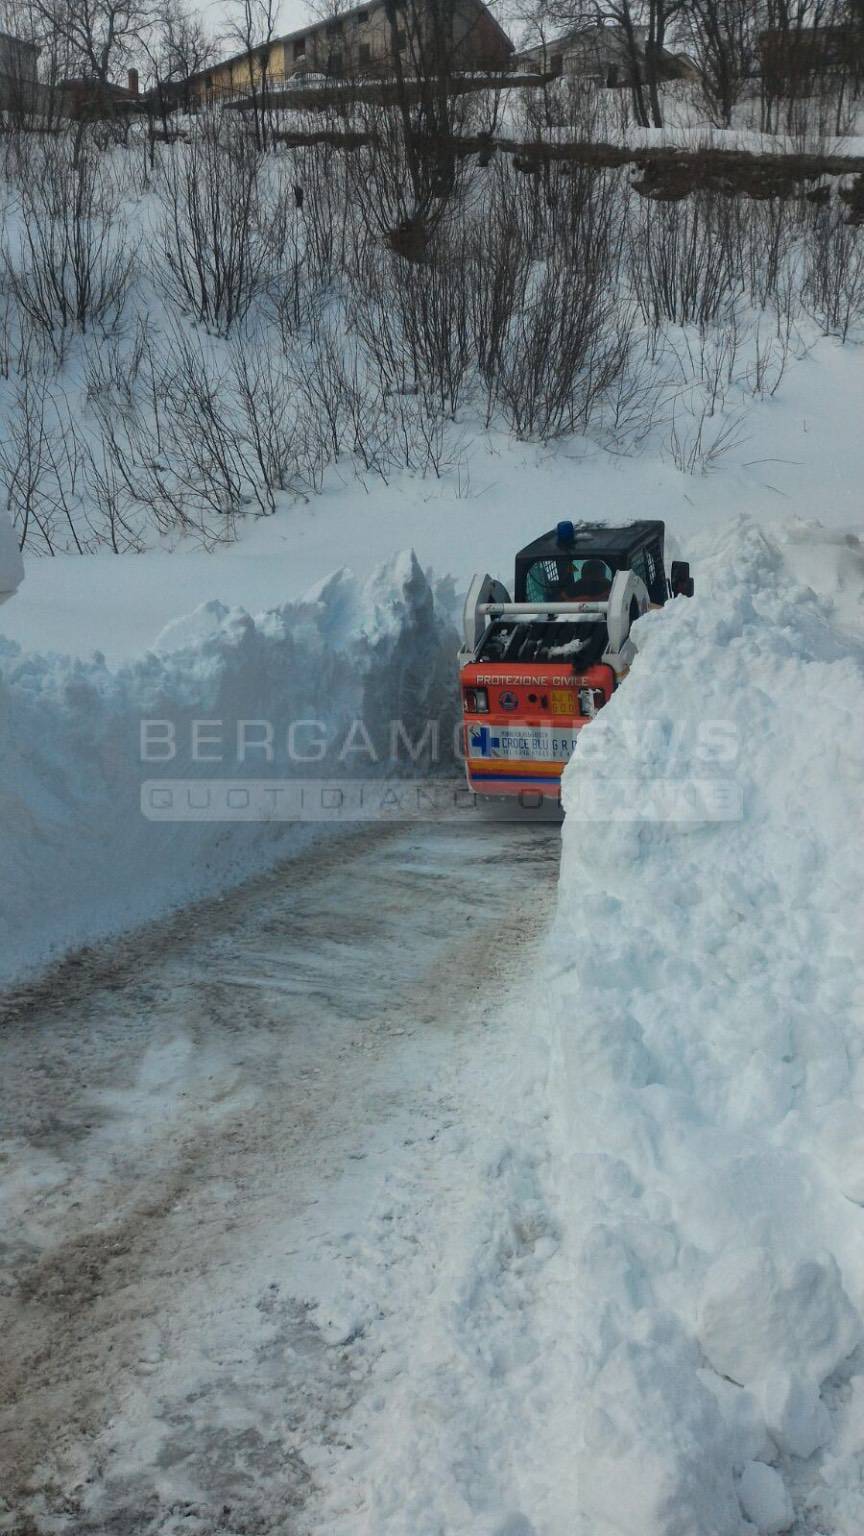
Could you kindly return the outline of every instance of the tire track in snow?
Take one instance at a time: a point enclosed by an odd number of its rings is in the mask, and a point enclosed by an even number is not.
[[[497,1111],[495,1058],[505,998],[531,957],[554,894],[558,828],[472,825],[468,828],[373,829],[283,868],[217,904],[206,905],[54,976],[52,985],[19,997],[4,1036],[3,1131],[5,1219],[0,1316],[7,1341],[0,1448],[0,1529],[22,1533],[245,1533],[332,1530],[334,1502],[356,1512],[363,1495],[353,1480],[353,1421],[369,1391],[386,1405],[393,1344],[428,1298],[436,1242],[445,1258],[455,1210],[469,1218],[485,1166],[463,1196],[461,1171],[483,1161]]]

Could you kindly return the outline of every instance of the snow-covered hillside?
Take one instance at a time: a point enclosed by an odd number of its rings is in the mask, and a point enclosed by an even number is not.
[[[86,572],[62,559],[29,558],[26,588],[0,611],[0,633],[31,651],[57,651],[86,659],[99,650],[110,663],[139,657],[168,623],[212,599],[256,613],[301,598],[310,586],[342,565],[364,578],[401,548],[413,547],[424,569],[450,574],[461,591],[477,569],[488,569],[506,583],[512,579],[513,552],[537,531],[564,517],[624,520],[639,516],[663,518],[685,552],[696,535],[743,511],[760,519],[816,518],[829,527],[854,528],[863,520],[864,444],[860,431],[864,364],[859,346],[844,346],[805,327],[801,338],[805,356],[790,363],[775,397],[763,400],[744,394],[729,400],[729,414],[738,421],[738,437],[710,473],[681,473],[668,454],[672,408],[642,451],[620,454],[587,435],[546,446],[517,442],[502,432],[483,433],[473,417],[452,428],[454,462],[440,479],[402,474],[388,484],[361,485],[337,471],[328,475],[321,496],[281,508],[278,516],[241,521],[237,541],[208,554],[192,544],[121,558],[106,552],[87,559]]]

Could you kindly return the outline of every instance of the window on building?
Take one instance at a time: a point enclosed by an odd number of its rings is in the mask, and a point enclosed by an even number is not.
[[[363,24],[368,21],[369,15],[368,10],[362,9],[357,12],[355,20],[357,25]]]
[[[398,28],[396,31],[396,46],[399,51],[404,51],[406,47],[406,34],[404,29]]]
[[[306,52],[306,39],[304,37],[295,40],[293,46],[293,55],[295,60],[303,58]]]
[[[360,65],[367,65],[371,63],[371,46],[367,43],[360,43],[358,51],[358,60]]]
[[[329,35],[341,34],[343,30],[343,23],[341,18],[337,18],[328,22],[326,26],[326,30]]]
[[[327,73],[335,76],[339,76],[343,73],[342,56],[341,50],[331,50],[328,55],[327,68]]]

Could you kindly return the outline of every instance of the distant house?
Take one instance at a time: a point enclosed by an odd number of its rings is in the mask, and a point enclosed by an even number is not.
[[[860,28],[839,25],[813,28],[767,29],[759,36],[759,57],[763,82],[773,94],[780,96],[793,92],[805,82],[819,75],[840,74],[860,75],[864,66],[864,39]]]
[[[137,70],[129,69],[126,86],[103,82],[89,77],[69,78],[58,81],[55,92],[55,101],[60,115],[77,121],[109,118],[127,115],[142,110],[143,102],[139,92],[139,82]]]
[[[0,30],[0,110],[12,111],[19,110],[32,110],[36,102],[37,90],[37,63],[40,50],[38,45]]]
[[[591,81],[605,87],[627,86],[633,83],[634,69],[638,79],[643,82],[647,77],[647,28],[634,27],[632,43],[625,29],[616,25],[595,25],[573,30],[554,40],[533,46],[519,53],[516,60],[517,67]],[[661,80],[698,79],[699,69],[688,56],[659,49],[656,56],[657,77]]]
[[[305,76],[323,76],[333,79],[381,78],[395,73],[397,53],[409,73],[415,56],[446,59],[448,72],[498,71],[510,68],[513,52],[512,42],[482,0],[455,0],[444,5],[431,5],[428,0],[369,0],[368,4],[357,6],[272,41],[267,47],[238,54],[192,77],[188,83],[199,103],[249,92],[253,83],[259,88],[265,80],[270,88],[302,84]],[[447,36],[441,43],[441,18],[446,17]]]

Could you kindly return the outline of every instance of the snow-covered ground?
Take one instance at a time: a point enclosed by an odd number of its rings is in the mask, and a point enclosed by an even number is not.
[[[557,827],[371,828],[312,851],[232,895],[83,963],[63,984],[22,998],[4,1033],[5,1334],[10,1339],[2,1528],[74,1536],[111,1532],[259,1536],[289,1529],[309,1536],[718,1536],[858,1536],[861,1526],[864,1257],[861,1168],[858,816],[862,754],[861,548],[850,535],[794,521],[772,534],[742,516],[692,541],[699,596],[639,621],[640,655],[628,681],[586,734],[566,777],[568,808],[556,905]],[[650,805],[671,805],[680,819],[651,819]]]
[[[739,437],[707,475],[681,473],[657,432],[638,455],[585,436],[542,449],[470,431],[440,480],[402,475],[371,493],[329,471],[322,496],[240,524],[238,542],[210,554],[178,547],[119,557],[28,559],[25,584],[0,611],[1,976],[8,982],[73,947],[160,917],[162,926],[85,955],[15,1001],[3,1034],[3,1329],[8,1345],[0,1530],[45,1536],[553,1536],[859,1536],[864,1524],[864,1241],[861,1170],[860,817],[862,748],[864,381],[861,347],[807,334],[773,398],[740,397]],[[584,736],[569,771],[559,887],[556,826],[302,828],[264,823],[157,824],[141,816],[140,718],[170,718],[183,744],[170,771],[211,772],[190,759],[191,719],[325,719],[333,768],[352,723],[451,717],[457,592],[477,567],[509,579],[514,550],[562,517],[623,519],[663,516],[675,548],[691,560],[698,595],[640,620],[633,673]],[[282,776],[299,768],[283,744],[269,766]]]
[[[629,92],[618,90],[597,90],[594,96],[595,125],[590,136],[599,141],[624,144],[634,149],[668,147],[699,150],[709,148],[763,154],[811,153],[825,155],[864,156],[864,108],[853,103],[842,115],[843,129],[838,133],[834,106],[829,96],[823,102],[817,97],[801,100],[796,111],[801,124],[798,132],[763,132],[760,126],[761,111],[758,82],[744,92],[734,108],[731,127],[720,127],[711,118],[700,86],[690,81],[663,83],[659,93],[664,124],[662,128],[643,128],[634,122]],[[519,132],[534,93],[508,93],[504,123]],[[564,82],[546,89],[553,101],[559,95],[564,113],[570,91],[577,100],[585,95],[577,83]]]
[[[864,157],[864,108],[853,102],[841,110],[841,131],[837,133],[836,104],[830,95],[801,100],[796,115],[801,124],[797,132],[762,132],[759,86],[755,80],[734,106],[732,125],[722,128],[713,120],[701,88],[693,80],[662,83],[659,91],[664,127],[641,128],[635,121],[630,90],[597,88],[583,81],[564,78],[541,87],[523,84],[514,72],[497,90],[484,89],[460,98],[457,116],[461,132],[491,131],[499,138],[533,142],[540,132],[545,140],[568,139],[575,135],[596,142],[625,145],[633,149],[660,148],[740,150],[757,154],[807,153]],[[324,130],[368,129],[368,108],[361,108],[353,119],[349,102],[332,105],[280,108],[272,114],[278,130],[290,133],[315,133]],[[332,82],[323,76],[304,77],[302,86],[332,87]],[[174,124],[182,132],[194,131],[195,119],[177,117]],[[564,125],[557,128],[545,120],[545,103],[550,105],[550,117]]]
[[[503,1522],[520,1496],[509,1438],[529,1409],[506,1365],[529,1361],[533,1281],[550,1246],[533,1170],[545,1152],[519,1136],[542,965],[537,944],[554,901],[558,828],[373,829],[253,885],[222,904],[187,915],[83,969],[67,994],[45,996],[5,1026],[2,1119],[5,1205],[1,1308],[6,1360],[0,1460],[0,1529],[80,1536],[122,1532],[240,1536],[485,1530],[496,1511]]]

